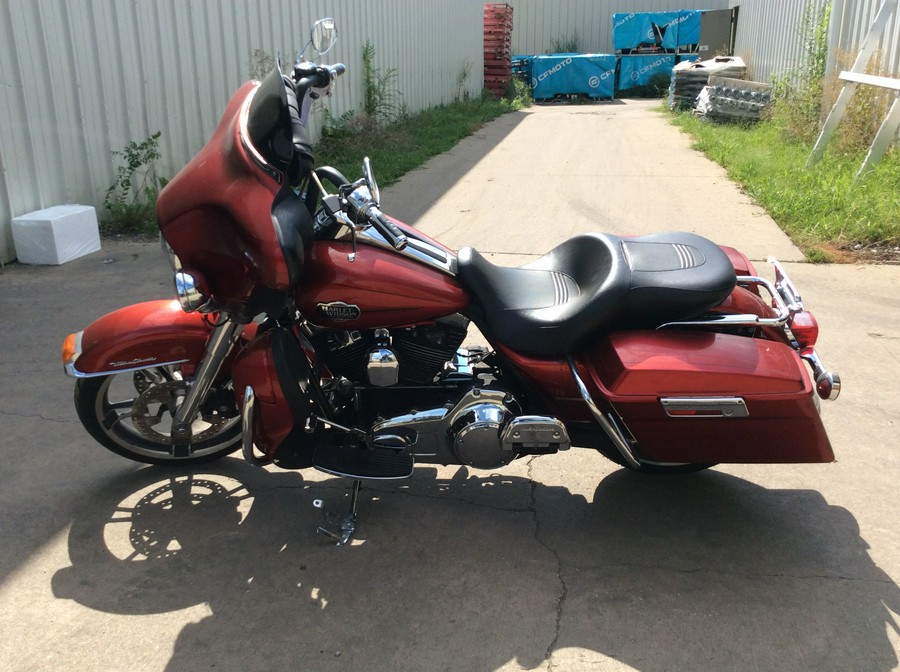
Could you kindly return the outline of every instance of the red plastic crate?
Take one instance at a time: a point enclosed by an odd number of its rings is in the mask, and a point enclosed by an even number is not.
[[[513,27],[513,9],[509,4],[485,4],[483,12],[484,20],[484,86],[495,95],[499,97],[505,95],[508,84],[512,77],[511,50],[511,35]]]

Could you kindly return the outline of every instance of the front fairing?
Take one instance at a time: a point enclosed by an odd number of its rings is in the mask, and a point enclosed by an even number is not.
[[[254,295],[262,289],[285,291],[289,288],[291,276],[273,220],[272,207],[283,188],[282,174],[266,163],[247,140],[246,121],[249,104],[259,85],[248,82],[238,90],[230,101],[217,128],[208,143],[161,191],[157,205],[157,214],[162,235],[179,259],[184,269],[202,276],[219,305],[228,310],[236,310],[253,299]]]

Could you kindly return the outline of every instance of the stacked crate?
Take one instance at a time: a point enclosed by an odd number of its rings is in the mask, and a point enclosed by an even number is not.
[[[709,83],[710,76],[726,77],[736,79],[745,79],[747,74],[747,68],[742,58],[723,56],[700,62],[690,62],[684,61],[675,66],[670,82],[669,95],[669,109],[693,107],[699,94]]]
[[[693,109],[695,115],[713,119],[734,119],[748,121],[760,121],[763,112],[771,103],[772,86],[768,83],[754,82],[718,76],[709,76],[707,85],[699,95]]]
[[[496,96],[501,97],[505,95],[512,74],[511,41],[513,22],[513,8],[507,4],[485,4],[484,9],[484,86]]]

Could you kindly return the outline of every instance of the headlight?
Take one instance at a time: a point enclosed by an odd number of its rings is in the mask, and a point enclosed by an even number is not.
[[[167,255],[171,267],[174,272],[174,282],[176,295],[183,310],[188,313],[199,311],[203,313],[212,312],[214,308],[211,303],[211,297],[205,280],[200,273],[185,271],[180,260],[166,240],[160,235],[161,247]]]
[[[202,276],[180,270],[175,272],[174,277],[175,288],[177,297],[183,310],[188,313],[196,311],[205,312],[210,312],[211,308],[210,303],[211,298],[206,290],[205,283]]]

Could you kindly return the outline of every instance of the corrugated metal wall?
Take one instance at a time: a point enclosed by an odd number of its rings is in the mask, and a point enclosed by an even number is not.
[[[839,26],[838,40],[839,48],[846,52],[853,52],[865,37],[872,24],[883,0],[843,0],[839,3],[840,15],[833,18]],[[895,8],[880,44],[881,67],[885,73],[895,77],[900,77],[900,3]]]
[[[172,175],[205,143],[230,95],[250,75],[253,50],[281,51],[284,61],[291,64],[296,49],[302,46],[315,19],[334,15],[339,29],[339,42],[324,60],[348,64],[349,73],[337,82],[329,107],[334,115],[362,106],[361,51],[367,39],[376,47],[375,64],[379,69],[398,68],[397,88],[410,112],[448,102],[464,93],[477,96],[482,89],[483,3],[477,0],[147,0],[1,0],[0,9],[0,262],[12,259],[11,217],[62,203],[100,204],[113,179],[114,161],[111,152],[161,130],[159,175]],[[470,73],[461,87],[460,73]]]
[[[231,92],[250,76],[252,51],[281,52],[288,63],[316,17],[335,16],[341,33],[338,45],[326,60],[350,65],[349,74],[339,81],[329,107],[335,115],[361,107],[361,50],[366,39],[376,46],[376,67],[399,69],[397,87],[411,112],[449,101],[463,93],[477,95],[482,85],[482,0],[94,0],[0,0],[0,262],[12,259],[11,217],[61,203],[100,204],[113,178],[114,160],[110,152],[162,130],[159,175],[173,175],[199,148],[212,131]],[[508,0],[514,9],[513,53],[544,53],[552,43],[577,33],[582,52],[612,53],[612,14],[621,12],[740,8],[735,53],[747,57],[754,78],[763,80],[794,67],[802,56],[802,41],[799,36],[804,0]],[[839,26],[839,48],[852,53],[867,32],[882,0],[843,0]],[[895,12],[882,43],[883,65],[893,75],[900,75],[900,17]],[[469,73],[461,88],[458,80],[464,71]],[[808,0],[820,7],[826,0]]]
[[[579,50],[588,53],[614,53],[612,40],[613,14],[620,13],[662,11],[675,11],[685,9],[705,9],[709,10],[728,9],[729,0],[608,0],[601,2],[594,0],[506,0],[514,9],[514,27],[512,39],[512,54],[542,54],[548,51],[554,41],[562,41],[576,33],[578,37]]]
[[[801,30],[807,0],[741,0],[730,4],[739,8],[734,49],[734,54],[744,59],[748,66],[748,77],[753,80],[767,82],[775,75],[795,68],[800,64],[804,52]],[[810,0],[814,12],[818,12],[829,0]]]
[[[748,60],[751,78],[761,81],[769,81],[773,75],[783,73],[797,67],[804,56],[802,34],[804,9],[808,1],[816,11],[827,5],[827,0],[731,0],[731,7],[739,7],[735,54]],[[866,35],[883,0],[834,0],[833,29],[837,31],[837,48],[846,54],[855,52]],[[881,42],[882,66],[886,72],[895,76],[900,74],[900,12],[895,9]]]

